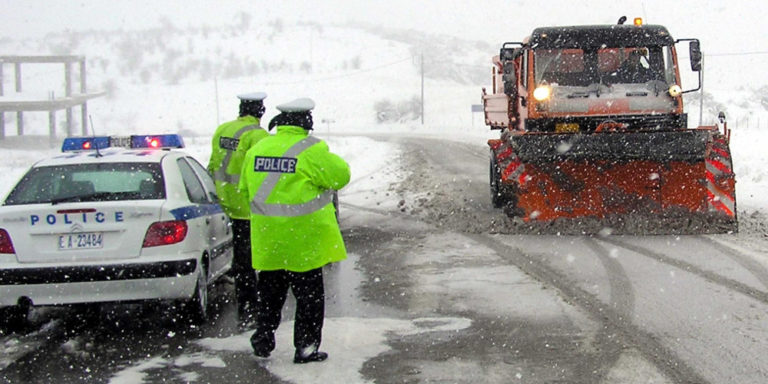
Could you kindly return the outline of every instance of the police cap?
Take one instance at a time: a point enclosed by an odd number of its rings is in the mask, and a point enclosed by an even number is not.
[[[254,93],[249,93],[241,94],[237,95],[238,98],[243,101],[261,101],[267,97],[267,94],[264,92],[252,92]]]
[[[313,100],[309,98],[299,98],[292,101],[275,106],[280,111],[286,113],[305,113],[310,111],[316,106]]]

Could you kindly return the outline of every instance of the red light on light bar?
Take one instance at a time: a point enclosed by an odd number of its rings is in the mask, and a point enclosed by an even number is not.
[[[153,138],[151,140],[150,138],[149,146],[153,148],[158,148],[160,145],[159,139]]]
[[[82,145],[82,148],[86,150],[90,149],[92,144],[91,143],[90,141],[84,141]]]

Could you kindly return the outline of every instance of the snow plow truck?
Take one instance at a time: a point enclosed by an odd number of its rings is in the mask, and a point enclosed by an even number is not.
[[[639,18],[629,25],[622,16],[618,24],[537,28],[521,42],[505,42],[493,60],[493,83],[490,94],[483,87],[482,96],[486,126],[500,131],[500,138],[489,140],[491,201],[494,206],[530,225],[553,226],[559,222],[570,222],[586,233],[610,228],[611,233],[724,233],[737,231],[735,181],[729,144],[730,133],[722,111],[714,125],[690,128],[683,107],[683,95],[701,90],[701,51],[698,39],[673,39],[665,26],[645,25]],[[679,45],[688,48],[691,80],[698,76],[698,88],[685,90],[681,88],[681,65],[675,48]]]

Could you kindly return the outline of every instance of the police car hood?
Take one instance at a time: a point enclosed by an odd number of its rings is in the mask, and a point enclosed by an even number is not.
[[[10,237],[19,263],[83,262],[128,259],[140,257],[144,237],[149,226],[161,218],[163,202],[159,200],[134,201],[97,202],[79,202],[55,204],[37,204],[0,206],[0,227],[6,230]]]

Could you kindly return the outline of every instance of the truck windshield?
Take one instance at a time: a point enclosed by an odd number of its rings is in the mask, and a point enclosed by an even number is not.
[[[79,164],[39,167],[32,168],[13,189],[3,205],[15,205],[49,203],[55,204],[66,202],[164,199],[165,195],[164,181],[159,163],[101,163],[97,164]]]
[[[655,80],[670,83],[674,82],[674,70],[669,47],[651,46],[648,47],[605,47],[591,50],[577,49],[540,49],[534,50],[534,56],[535,80],[537,85],[541,84],[588,87],[592,84],[621,84],[644,83]]]

